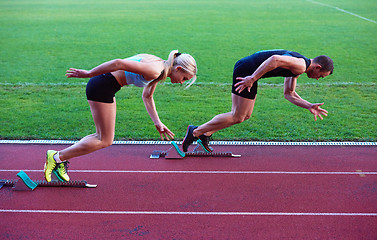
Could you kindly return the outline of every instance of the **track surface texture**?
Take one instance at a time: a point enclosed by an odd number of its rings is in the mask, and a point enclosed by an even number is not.
[[[170,145],[114,145],[97,152],[71,160],[68,172],[72,180],[85,180],[91,184],[98,184],[97,188],[38,187],[33,191],[15,191],[10,187],[0,188],[0,239],[180,239],[373,239],[377,239],[377,148],[372,146],[213,146],[216,151],[238,153],[242,158],[218,157],[188,157],[178,160],[150,159],[149,155],[155,150],[168,150]],[[48,149],[63,149],[69,145],[23,144],[0,144],[0,179],[17,179],[16,174],[23,169],[33,180],[42,180],[45,155]]]

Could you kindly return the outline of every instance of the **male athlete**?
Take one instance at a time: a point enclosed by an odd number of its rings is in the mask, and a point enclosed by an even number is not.
[[[310,59],[296,52],[285,50],[267,50],[257,52],[240,60],[235,64],[233,74],[232,97],[232,108],[231,112],[220,114],[205,124],[198,126],[189,125],[183,143],[183,151],[187,152],[188,147],[191,143],[199,138],[202,142],[203,146],[209,153],[213,150],[209,146],[209,137],[215,132],[220,130],[242,122],[250,118],[254,107],[257,93],[258,81],[261,78],[278,77],[285,77],[284,86],[284,95],[287,100],[300,107],[308,109],[314,116],[316,121],[318,116],[322,120],[322,116],[327,116],[327,111],[320,107],[325,103],[311,103],[301,98],[295,91],[297,79],[301,74],[306,73],[309,78],[320,79],[332,74],[334,68],[332,59],[327,56],[323,55]]]

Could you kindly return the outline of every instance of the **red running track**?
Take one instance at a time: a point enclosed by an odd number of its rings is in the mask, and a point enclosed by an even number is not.
[[[166,150],[171,147],[167,145],[114,145],[108,148],[72,160],[69,169],[71,180],[86,180],[92,184],[98,184],[98,188],[38,188],[31,192],[17,192],[6,186],[0,190],[0,239],[207,239],[377,239],[377,148],[373,146],[215,146],[215,151],[231,151],[235,154],[241,154],[242,158],[192,157],[181,160],[149,159],[152,150]],[[34,180],[43,179],[43,166],[46,150],[51,149],[63,149],[65,145],[34,145],[0,144],[0,179],[15,179],[18,171],[23,170]]]

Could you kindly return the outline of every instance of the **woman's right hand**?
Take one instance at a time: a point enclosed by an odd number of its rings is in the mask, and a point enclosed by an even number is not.
[[[65,72],[67,72],[66,74],[67,78],[87,78],[91,77],[89,75],[89,71],[80,69],[70,68],[70,69]]]
[[[155,126],[160,135],[162,141],[163,141],[165,137],[166,139],[167,140],[171,141],[170,140],[174,139],[175,134],[168,129],[164,124],[160,122],[161,123],[155,124]]]

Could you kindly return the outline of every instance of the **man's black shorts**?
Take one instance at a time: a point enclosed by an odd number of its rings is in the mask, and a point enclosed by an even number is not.
[[[233,86],[237,83],[241,81],[240,80],[236,80],[237,77],[244,77],[249,76],[259,67],[257,66],[251,66],[249,61],[249,63],[248,64],[245,60],[244,62],[242,59],[236,63],[234,67],[233,76],[232,93],[239,96],[250,99],[255,99],[257,92],[258,85],[258,81],[254,82],[253,86],[251,87],[250,92],[249,92],[246,87],[241,93],[239,93],[234,90],[238,87]]]

